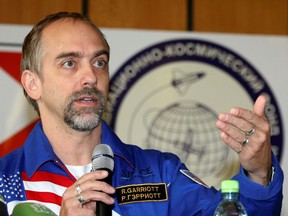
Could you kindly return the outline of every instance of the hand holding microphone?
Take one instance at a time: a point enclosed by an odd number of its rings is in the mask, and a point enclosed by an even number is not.
[[[96,216],[94,215],[101,216],[105,215],[109,216],[112,215],[112,204],[114,203],[114,199],[111,196],[111,194],[115,193],[115,188],[112,187],[111,184],[112,175],[114,167],[114,157],[113,152],[109,146],[104,144],[100,144],[95,147],[92,156],[92,167],[91,172],[84,175],[80,178],[71,186],[65,191],[62,197],[62,202],[60,212],[60,216],[77,216],[81,215],[90,216]]]

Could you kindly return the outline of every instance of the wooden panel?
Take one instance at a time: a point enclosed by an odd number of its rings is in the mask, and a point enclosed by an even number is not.
[[[191,0],[194,2],[193,9],[193,17],[191,17],[194,31],[220,32],[239,33],[250,33],[288,35],[288,0]],[[88,9],[89,17],[98,25],[104,27],[131,28],[150,29],[173,30],[187,30],[187,0],[127,0],[123,1],[119,0],[90,0]],[[74,11],[82,13],[82,0],[0,0],[0,23],[27,24],[34,24],[48,14],[60,11]]]
[[[98,26],[107,27],[132,28],[151,29],[174,30],[186,30],[187,26],[186,27],[187,13],[186,0],[124,0],[107,0],[103,1],[95,0],[91,0],[89,3],[89,16]]]
[[[35,24],[47,15],[51,13],[62,11],[71,11],[82,12],[82,0],[0,0],[0,23],[19,24]]]
[[[288,0],[212,0],[194,0],[194,30],[197,31],[222,32],[241,33],[277,34],[284,34],[288,35]]]

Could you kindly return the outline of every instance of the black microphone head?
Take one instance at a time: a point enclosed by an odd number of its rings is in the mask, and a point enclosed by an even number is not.
[[[114,168],[114,155],[112,150],[110,146],[106,144],[98,144],[94,149],[92,155],[92,171],[101,170],[105,170],[113,172]]]

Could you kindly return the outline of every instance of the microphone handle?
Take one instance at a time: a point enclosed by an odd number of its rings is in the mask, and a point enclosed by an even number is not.
[[[112,216],[112,206],[110,205],[108,205],[102,202],[98,201],[97,203],[96,201],[96,216]]]
[[[107,205],[107,204],[100,201],[97,201],[96,204],[96,216],[112,216],[112,205]],[[101,180],[105,182],[106,182],[111,185],[112,183],[112,174],[111,170],[105,169],[106,168],[100,170],[104,170],[108,171],[109,175],[104,179]]]

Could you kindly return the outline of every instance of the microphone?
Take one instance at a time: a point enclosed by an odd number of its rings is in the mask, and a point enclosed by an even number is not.
[[[105,179],[101,180],[104,181],[111,185],[112,183],[112,176],[114,168],[114,155],[112,150],[110,146],[106,144],[98,144],[94,149],[92,155],[92,171],[100,170],[104,170],[108,171],[108,175]],[[112,206],[99,201],[97,201],[96,204],[96,215],[99,216],[112,216]]]
[[[0,215],[3,216],[8,216],[7,208],[3,197],[0,193]]]
[[[20,203],[15,206],[12,213],[13,216],[57,216],[54,212],[47,207],[43,205],[38,203],[28,202],[22,202],[24,203]]]

